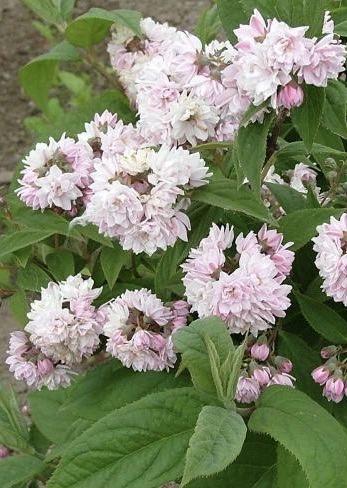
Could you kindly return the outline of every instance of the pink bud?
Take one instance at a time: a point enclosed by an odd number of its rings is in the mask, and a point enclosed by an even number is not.
[[[340,378],[332,377],[327,380],[327,381],[323,390],[323,394],[328,400],[329,401],[334,401],[332,402],[338,403],[343,399],[345,390],[345,386],[344,381]]]
[[[5,458],[9,456],[10,455],[10,451],[6,446],[2,445],[0,445],[0,459],[3,458]]]
[[[330,376],[330,370],[323,366],[319,366],[312,371],[311,375],[314,381],[319,384],[321,385],[325,384],[328,379]]]
[[[243,403],[251,403],[255,401],[259,397],[260,393],[260,388],[259,384],[255,379],[241,376],[238,381],[236,391],[235,398],[238,402]]]
[[[295,379],[294,377],[285,373],[279,373],[274,375],[268,385],[268,386],[275,385],[282,385],[287,386],[294,387],[294,383]]]
[[[266,386],[269,382],[271,377],[269,368],[265,367],[261,368],[257,368],[253,371],[252,378],[253,378],[258,382],[261,387]]]
[[[278,105],[284,107],[289,110],[293,107],[299,107],[303,102],[304,98],[304,94],[302,88],[293,81],[281,88],[278,94],[277,99]]]
[[[337,354],[338,350],[339,349],[335,346],[333,345],[325,347],[321,351],[321,357],[325,359],[328,359],[332,357]]]
[[[291,372],[293,368],[293,364],[292,363],[288,358],[284,358],[279,356],[277,356],[277,364],[278,370],[282,373],[289,373]]]
[[[251,348],[251,354],[252,358],[253,358],[260,361],[264,361],[268,358],[270,351],[269,347],[267,344],[263,344],[255,343]]]
[[[37,368],[40,375],[43,376],[50,374],[53,371],[54,367],[52,361],[47,358],[40,360],[37,363]]]

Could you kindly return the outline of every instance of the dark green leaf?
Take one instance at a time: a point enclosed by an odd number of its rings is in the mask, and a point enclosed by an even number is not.
[[[90,239],[101,244],[110,248],[113,248],[113,243],[111,239],[110,238],[99,233],[98,229],[95,225],[89,224],[90,225],[82,226],[76,226],[76,229],[78,229],[78,232],[89,239]]]
[[[17,282],[20,287],[25,290],[35,291],[40,292],[42,287],[45,288],[51,280],[50,276],[40,267],[34,263],[29,263],[26,268],[19,270],[17,277]]]
[[[304,103],[299,107],[292,111],[292,120],[295,127],[303,140],[308,151],[310,151],[315,140],[319,125],[322,117],[325,99],[325,92],[324,88],[316,87],[312,85],[305,85],[304,92]]]
[[[347,138],[346,111],[346,104],[347,100],[346,95],[346,88],[343,83],[337,80],[331,80],[326,89],[326,100],[324,108],[322,123],[331,131],[344,138]]]
[[[74,261],[73,254],[66,250],[60,250],[53,253],[48,254],[46,258],[46,262],[50,271],[56,280],[59,281],[65,280],[69,275],[74,275],[75,271]]]
[[[127,260],[127,253],[123,250],[119,244],[115,243],[112,249],[108,247],[103,248],[101,252],[100,259],[101,265],[106,279],[110,289],[112,289],[117,280],[119,274],[123,266]]]
[[[259,399],[256,410],[252,413],[248,425],[251,430],[269,435],[279,442],[297,458],[308,479],[311,488],[344,488],[347,477],[347,436],[344,430],[339,424],[327,411],[312,400],[304,393],[289,387],[275,386],[266,389]]]
[[[31,480],[44,469],[45,465],[41,460],[36,457],[27,455],[19,455],[17,456],[11,456],[0,461],[0,484],[1,488],[6,488],[17,487],[18,483],[23,483]]]
[[[20,325],[25,325],[27,322],[27,314],[29,310],[29,305],[26,296],[25,292],[23,290],[19,290],[9,298],[9,304],[12,315],[15,319]]]
[[[33,230],[29,229],[27,230],[23,230],[11,233],[4,236],[0,239],[0,258],[1,258],[18,250],[41,241],[45,239],[53,234],[53,232],[49,230]]]
[[[118,23],[132,30],[135,35],[141,36],[141,32],[139,24],[141,18],[141,14],[133,10],[114,10],[110,11],[99,8],[92,8],[86,13],[74,20],[67,28],[65,34],[68,41],[77,46],[84,47],[88,47],[98,43],[107,36],[110,28],[114,23]]]
[[[295,457],[286,450],[281,446],[279,445],[278,449],[277,466],[277,488],[309,488],[307,480],[304,473]]]
[[[205,9],[199,18],[195,29],[195,33],[201,40],[205,44],[210,42],[216,38],[221,26],[221,22],[218,14],[217,5],[212,6],[212,7]]]
[[[182,486],[186,486],[190,481],[194,479],[212,475],[225,469],[228,465],[232,463],[239,454],[241,450],[246,437],[247,429],[245,424],[241,416],[235,412],[216,406],[204,406],[199,415],[192,437],[190,438],[189,445],[186,456],[186,461],[182,481]]]
[[[15,394],[11,388],[5,388],[0,384],[0,443],[16,451],[24,451],[28,453],[32,451],[28,443],[29,437],[27,426],[19,409],[18,403]]]
[[[267,182],[266,185],[274,196],[280,205],[286,212],[288,214],[295,211],[305,209],[307,206],[307,202],[303,194],[288,186],[272,183]]]
[[[347,321],[345,320],[330,307],[298,292],[295,292],[295,296],[299,304],[302,313],[311,327],[326,339],[332,343],[341,344],[347,344]]]

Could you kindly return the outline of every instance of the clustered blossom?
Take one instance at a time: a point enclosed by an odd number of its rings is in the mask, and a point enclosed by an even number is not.
[[[336,346],[332,345],[324,348],[321,351],[322,358],[327,360],[324,364],[314,369],[312,373],[312,377],[315,382],[322,386],[324,385],[323,392],[323,396],[327,398],[327,400],[337,403],[341,402],[346,395],[347,397],[347,370],[346,372],[347,364],[346,362],[347,358],[346,353],[347,351],[340,346]]]
[[[235,398],[238,402],[247,404],[256,401],[262,391],[266,388],[273,385],[284,385],[294,387],[295,378],[290,374],[293,367],[290,360],[281,356],[277,356],[272,352],[265,335],[262,335],[257,341],[250,344],[243,362],[243,367],[237,384]]]
[[[164,305],[162,301],[147,289],[127,291],[104,306],[101,311],[105,316],[105,321],[103,329],[103,333],[107,338],[106,350],[114,357],[118,359],[127,367],[131,367],[136,371],[145,371],[149,370],[160,371],[173,367],[176,361],[176,355],[173,348],[172,335],[178,329],[186,325],[188,312],[188,304],[183,301],[177,301],[170,304]]]
[[[190,228],[190,221],[185,211],[191,203],[186,194],[188,190],[206,184],[211,174],[198,153],[190,153],[181,147],[176,148],[163,145],[157,150],[139,143],[139,135],[133,129],[118,122],[114,128],[109,128],[105,134],[101,134],[101,158],[94,160],[94,170],[91,174],[90,194],[84,213],[76,222],[96,224],[100,233],[118,239],[124,250],[132,250],[137,253],[145,252],[150,256],[158,249],[166,250],[168,246],[172,246],[178,238],[187,241],[187,232]],[[123,136],[130,139],[125,145],[122,141]],[[137,134],[137,138],[132,136]]]
[[[347,307],[347,213],[343,213],[339,220],[334,217],[330,217],[330,223],[325,223],[317,227],[318,235],[311,240],[314,242],[313,250],[317,253],[315,263],[323,280],[322,289],[328,296],[333,298],[335,302],[341,302]]]
[[[138,111],[140,132],[155,144],[165,143],[176,144],[188,143],[192,145],[208,140],[232,140],[240,125],[244,114],[251,104],[258,106],[268,101],[271,108],[288,110],[303,104],[304,94],[301,85],[305,83],[317,86],[326,86],[329,79],[336,79],[343,70],[346,52],[344,47],[333,33],[334,26],[327,14],[321,39],[305,37],[308,27],[292,27],[275,19],[265,21],[256,9],[248,25],[242,25],[234,31],[238,41],[234,47],[228,42],[213,41],[204,47],[196,36],[156,22],[149,18],[143,19],[140,24],[142,36],[135,36],[132,32],[121,27],[116,28],[108,48],[112,64],[131,101]],[[256,117],[261,120],[267,108],[260,110]]]
[[[265,224],[257,234],[251,232],[245,237],[241,233],[235,240],[235,250],[231,250],[234,240],[234,234],[232,229],[227,226],[219,228],[214,223],[207,237],[202,240],[197,248],[191,250],[187,260],[182,266],[185,273],[183,281],[188,302],[192,305],[192,311],[196,311],[200,318],[211,316],[219,316],[226,324],[232,333],[245,333],[249,331],[256,336],[259,331],[266,330],[274,324],[277,317],[284,317],[286,309],[291,305],[288,296],[292,288],[283,282],[290,272],[294,257],[294,253],[288,249],[292,243],[282,244],[283,236],[274,230],[268,230]]]
[[[8,352],[9,356],[6,361],[15,377],[24,381],[31,387],[39,389],[43,386],[53,389],[59,386],[66,386],[70,384],[72,372],[71,368],[92,355],[99,345],[99,336],[102,330],[102,317],[91,303],[100,295],[101,289],[93,289],[93,279],[84,279],[79,275],[68,277],[66,281],[58,283],[50,282],[47,287],[41,291],[41,298],[34,301],[28,314],[29,321],[25,327],[24,332],[20,331],[12,333]]]

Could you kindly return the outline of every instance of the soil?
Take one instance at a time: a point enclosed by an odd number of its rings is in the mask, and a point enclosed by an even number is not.
[[[35,106],[25,95],[18,84],[18,70],[30,60],[48,50],[48,43],[37,31],[32,24],[35,17],[19,0],[0,0],[0,147],[0,186],[9,182],[16,163],[21,159],[33,142],[30,134],[24,129],[23,118],[38,113]],[[187,29],[193,29],[200,12],[210,4],[209,0],[78,0],[76,8],[76,15],[80,14],[92,7],[99,7],[109,9],[135,9],[141,11],[144,16],[150,16],[161,21],[166,21],[172,25]],[[15,381],[9,376],[4,360],[7,347],[9,332],[19,327],[10,316],[5,303],[0,307],[0,383],[4,381],[10,381],[18,392],[23,391],[23,385]]]

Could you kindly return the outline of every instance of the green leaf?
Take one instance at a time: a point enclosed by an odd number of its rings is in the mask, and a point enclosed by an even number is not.
[[[0,482],[1,488],[5,488],[18,487],[18,483],[23,483],[31,480],[44,469],[45,465],[41,460],[36,457],[27,455],[19,455],[17,456],[11,456],[0,461]]]
[[[14,232],[6,235],[0,238],[0,259],[5,256],[14,252],[18,250],[41,241],[45,239],[53,234],[53,232],[48,230],[34,230],[28,229]]]
[[[186,456],[186,461],[182,481],[182,486],[187,485],[191,480],[205,476],[210,476],[223,470],[236,459],[240,452],[246,437],[247,429],[245,424],[241,416],[235,412],[220,407],[212,406],[204,406],[199,415],[194,432],[189,442],[189,446]]]
[[[286,241],[293,241],[294,243],[291,249],[295,251],[299,249],[309,242],[317,233],[316,227],[328,220],[330,216],[334,216],[338,218],[342,213],[341,209],[327,208],[317,208],[315,209],[308,209],[298,210],[287,215],[281,218],[279,231],[283,233]]]
[[[299,134],[303,140],[308,151],[310,151],[315,140],[319,125],[322,117],[325,99],[325,92],[324,88],[316,87],[312,85],[305,85],[304,90],[304,103],[299,107],[292,111],[292,121]]]
[[[73,442],[64,455],[61,462],[47,486],[49,488],[115,488],[126,488],[156,488],[164,483],[182,476],[185,452],[202,406],[201,401],[192,388],[181,388],[150,395],[136,402],[114,411],[99,421]]]
[[[0,443],[16,451],[29,453],[32,450],[28,444],[29,436],[27,426],[21,413],[20,413],[18,404],[14,393],[11,388],[5,388],[0,384]]]
[[[262,221],[272,223],[273,219],[270,215],[268,210],[256,195],[245,187],[238,189],[236,182],[226,178],[219,177],[202,188],[193,192],[192,199],[214,206],[222,208],[226,210],[238,211],[256,218]]]
[[[20,250],[14,252],[14,257],[16,261],[19,265],[20,266],[24,268],[26,267],[28,260],[31,254],[32,250],[31,246],[28,246],[28,247],[20,249]]]
[[[70,227],[70,222],[60,215],[55,214],[51,210],[43,213],[30,209],[26,207],[19,210],[13,215],[13,221],[32,230],[41,231],[44,229],[53,233],[63,235],[67,237],[75,237],[81,239],[80,235],[78,233],[74,228]]]
[[[89,224],[90,225],[83,226],[77,225],[76,228],[80,234],[81,234],[89,239],[90,239],[103,245],[108,247],[113,248],[113,243],[111,239],[110,238],[99,233],[98,229],[95,225]]]
[[[78,59],[79,55],[76,49],[66,41],[62,41],[62,42],[53,47],[49,52],[34,59],[24,66],[20,71],[19,75],[21,84],[28,96],[35,102],[38,107],[44,111],[47,109],[48,98],[49,90],[54,80],[57,66],[59,61],[75,61]]]
[[[316,36],[318,37],[322,35],[322,31],[324,15],[324,11],[332,8],[332,4],[331,0],[277,0],[276,7],[276,11],[279,18],[287,23],[292,27],[305,25],[310,26],[308,32],[310,37]],[[270,18],[274,17],[273,13]]]
[[[61,15],[61,11],[59,7],[58,2],[53,0],[39,0],[41,1],[33,0],[22,0],[24,4],[36,14],[36,15],[49,23],[53,24],[60,23],[63,19]]]
[[[61,250],[48,254],[46,258],[46,262],[49,269],[52,274],[57,281],[65,280],[69,275],[74,275],[75,271],[74,261],[73,254],[66,250]]]
[[[119,23],[133,31],[135,35],[141,36],[141,32],[139,24],[142,15],[138,12],[133,10],[114,10],[110,11],[99,8],[92,8],[86,13],[74,20],[67,28],[65,32],[66,38],[68,41],[77,46],[84,47],[88,47],[98,43],[106,37],[111,26],[115,23]]]
[[[296,379],[295,387],[308,394],[317,402],[323,404],[327,402],[323,399],[321,387],[312,381],[311,372],[320,364],[321,360],[319,353],[310,348],[303,339],[292,333],[286,332],[282,330],[279,334],[278,352],[284,357],[290,358],[293,364],[293,375]]]
[[[37,265],[33,263],[29,263],[27,267],[23,269],[19,270],[17,277],[17,282],[20,287],[25,290],[40,292],[42,287],[43,288],[47,287],[48,283],[52,281],[50,277],[42,268]]]
[[[123,250],[119,244],[115,243],[113,249],[107,247],[103,248],[101,252],[100,257],[101,266],[110,289],[112,289],[117,280],[119,274],[123,266],[127,260],[127,253]]]
[[[213,476],[192,481],[188,486],[190,488],[260,488],[265,486],[267,488],[273,488],[277,485],[271,484],[267,486],[260,484],[273,475],[276,461],[276,447],[274,442],[270,437],[257,435],[248,431],[246,439],[240,454],[231,465],[230,465],[223,471]]]
[[[52,0],[59,10],[63,19],[65,20],[68,19],[75,5],[76,1],[77,0]]]
[[[262,123],[254,123],[240,128],[236,139],[238,158],[244,174],[247,178],[253,190],[259,193],[261,184],[261,172],[266,154],[267,138],[272,117],[267,116]]]
[[[219,14],[223,27],[226,32],[227,36],[231,41],[235,41],[236,37],[233,31],[242,23],[247,23],[249,19],[242,6],[241,0],[217,0],[217,5]]]
[[[285,186],[285,185],[266,182],[266,185],[274,196],[280,205],[286,212],[288,214],[293,212],[299,210],[305,209],[307,206],[307,202],[303,194],[294,189],[289,186]]]
[[[182,354],[182,363],[181,367],[188,368],[194,384],[196,388],[206,393],[218,396],[216,390],[215,385],[211,371],[208,352],[205,338],[208,337],[214,344],[218,353],[221,363],[225,361],[230,351],[234,351],[232,340],[224,322],[215,316],[207,319],[196,320],[190,324],[190,326],[179,330],[173,335],[173,340],[176,350]]]
[[[195,33],[200,39],[204,44],[207,44],[216,38],[221,26],[221,22],[218,13],[217,7],[218,6],[214,5],[210,8],[206,8],[200,16],[195,29]]]
[[[347,436],[342,427],[327,411],[312,400],[305,394],[292,388],[279,386],[274,386],[266,389],[259,399],[256,410],[251,415],[248,426],[252,430],[269,435],[279,442],[297,458],[308,479],[310,488],[344,488],[347,475]]]
[[[10,308],[12,315],[15,319],[20,325],[25,325],[27,322],[27,314],[29,310],[29,307],[25,292],[23,290],[19,290],[8,299]]]
[[[322,122],[332,132],[346,139],[347,137],[346,114],[346,104],[347,100],[346,93],[346,88],[343,83],[337,80],[331,80],[326,89],[326,99]]]
[[[309,488],[309,486],[306,477],[295,457],[286,450],[281,446],[279,444],[278,448],[277,467],[277,484],[276,488]]]
[[[347,321],[344,319],[330,307],[298,292],[295,292],[295,296],[299,304],[301,311],[308,323],[312,328],[326,339],[332,343],[341,344],[347,344]]]

